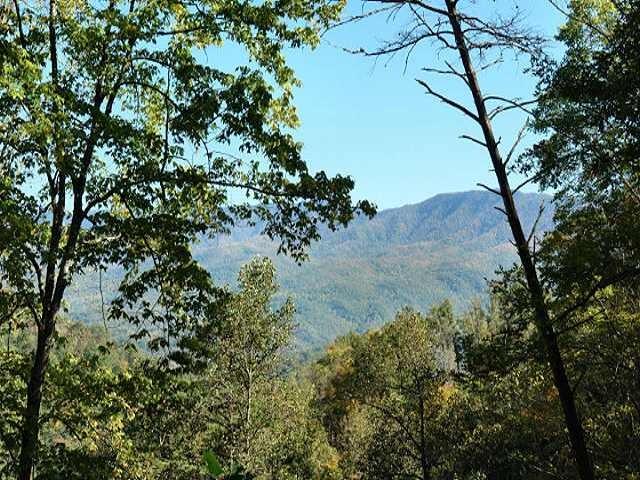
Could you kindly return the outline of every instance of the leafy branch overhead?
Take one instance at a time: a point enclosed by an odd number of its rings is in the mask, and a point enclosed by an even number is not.
[[[182,266],[186,261],[184,246],[199,235],[220,233],[239,220],[264,219],[266,234],[282,239],[281,250],[301,259],[308,242],[318,238],[318,223],[326,223],[333,228],[347,223],[357,211],[374,212],[367,202],[352,204],[348,195],[353,186],[351,178],[310,173],[300,155],[300,146],[287,131],[297,123],[291,90],[297,82],[283,55],[285,46],[315,45],[318,28],[339,14],[340,4],[329,6],[320,2],[280,2],[273,6],[253,6],[239,2],[190,4],[170,1],[150,4],[133,2],[124,4],[52,3],[52,10],[20,4],[10,14],[3,45],[2,108],[2,136],[2,161],[5,258],[11,257],[13,283],[30,276],[38,281],[38,296],[53,298],[45,255],[58,259],[60,292],[74,273],[118,262],[131,271],[143,261],[182,251]],[[227,43],[243,46],[249,63],[224,72],[205,58]],[[230,201],[241,197],[246,194],[251,201],[238,203]],[[156,288],[164,269],[156,268]],[[23,299],[32,308],[41,303]],[[46,35],[48,23],[55,43]]]

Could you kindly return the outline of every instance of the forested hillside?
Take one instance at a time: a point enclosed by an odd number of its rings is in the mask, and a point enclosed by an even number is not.
[[[508,226],[503,215],[494,208],[498,203],[498,198],[490,192],[474,192],[442,194],[418,204],[382,211],[374,219],[358,218],[345,229],[335,232],[322,230],[322,239],[311,246],[309,260],[300,265],[285,256],[276,254],[277,245],[261,234],[260,227],[235,227],[229,235],[198,242],[193,249],[194,255],[218,282],[232,284],[240,267],[256,255],[267,256],[273,259],[278,270],[282,296],[292,296],[297,306],[295,321],[299,326],[296,335],[302,349],[316,348],[351,330],[361,332],[386,322],[402,307],[409,306],[423,310],[448,298],[460,310],[467,308],[471,301],[486,296],[487,283],[499,266],[509,267],[516,259],[515,250],[509,242]],[[100,280],[97,275],[89,274],[73,286],[69,314],[73,318],[86,323],[102,323]],[[541,235],[552,226],[553,205],[549,196],[528,193],[517,195],[517,201],[526,227],[530,229],[544,204],[545,209],[536,229]],[[102,277],[103,297],[108,302],[119,277],[118,270],[109,270]]]
[[[320,0],[14,0],[0,3],[0,480],[640,480],[640,0],[367,0],[363,2]],[[324,149],[309,151],[299,136],[304,130],[295,102],[305,87],[298,75],[302,59],[312,65],[314,124]],[[378,212],[374,201],[413,197],[426,178],[437,179],[439,192],[478,185],[483,191],[440,194],[421,203]],[[352,77],[351,62],[359,58],[386,69]],[[471,149],[455,150],[451,141],[462,142]],[[333,38],[352,43],[336,47]]]

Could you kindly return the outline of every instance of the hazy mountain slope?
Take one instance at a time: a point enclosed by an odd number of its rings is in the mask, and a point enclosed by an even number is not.
[[[194,253],[221,283],[233,283],[240,265],[255,255],[268,255],[276,261],[283,295],[293,295],[298,306],[299,340],[303,347],[318,346],[350,330],[362,331],[390,319],[398,308],[408,304],[422,309],[449,297],[457,307],[464,307],[472,298],[484,295],[486,288],[485,277],[490,277],[498,266],[512,263],[516,255],[508,241],[509,229],[501,214],[494,208],[499,200],[495,195],[484,192],[465,192],[438,195],[421,203],[383,211],[371,220],[360,218],[344,230],[324,233],[323,239],[312,247],[309,261],[300,266],[285,257],[275,256],[275,246],[254,228],[238,228],[227,237],[202,242],[194,247]],[[74,317],[92,322],[100,320],[100,299],[97,277],[87,276],[75,289],[71,312]],[[548,197],[536,194],[518,194],[517,199],[525,226],[530,226],[536,218],[541,201],[550,202]],[[103,280],[103,290],[108,298],[118,276],[117,272],[110,272]],[[552,209],[548,206],[540,224],[542,230],[550,228]]]

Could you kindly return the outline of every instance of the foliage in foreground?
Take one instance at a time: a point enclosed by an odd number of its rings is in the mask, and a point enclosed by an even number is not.
[[[226,465],[241,464],[261,478],[324,478],[321,473],[334,463],[334,454],[312,409],[312,390],[309,383],[284,373],[287,366],[287,348],[291,340],[293,307],[290,301],[273,311],[271,305],[272,297],[277,288],[271,263],[264,259],[255,259],[240,272],[240,289],[230,293],[221,313],[206,326],[180,351],[182,363],[161,361],[157,357],[122,349],[109,343],[99,330],[73,325],[57,341],[46,393],[50,399],[45,405],[35,478],[122,479],[184,479],[207,478],[201,455],[210,449]],[[0,354],[1,369],[0,478],[14,478],[29,357],[24,347],[31,332],[25,331],[18,336],[14,333],[9,340],[9,350]]]
[[[279,240],[280,250],[300,260],[311,242],[319,237],[320,224],[333,229],[346,225],[359,212],[374,213],[369,202],[351,202],[352,179],[310,171],[291,132],[299,123],[291,96],[299,82],[284,55],[285,49],[317,46],[320,31],[338,18],[343,2],[285,0],[277,2],[149,0],[49,0],[45,2],[14,1],[0,5],[0,325],[29,321],[35,334],[32,366],[25,395],[18,478],[27,480],[32,478],[40,432],[42,402],[51,349],[70,284],[83,272],[120,268],[124,273],[108,314],[137,327],[140,336],[160,326],[175,336],[208,314],[210,303],[219,291],[208,272],[192,257],[191,246],[204,236],[216,237],[238,222],[262,222],[264,234]],[[160,336],[151,347],[169,346],[170,341]]]
[[[292,329],[290,300],[274,308],[271,300],[277,289],[271,262],[256,258],[241,271],[238,291],[231,291],[220,316],[185,340],[170,364],[142,353],[109,344],[103,330],[70,323],[57,341],[49,381],[36,478],[208,479],[204,452],[212,453],[221,467],[216,475],[223,480],[252,473],[254,479],[467,479],[516,478],[520,479],[575,478],[563,423],[545,362],[536,353],[540,341],[531,325],[530,315],[520,302],[520,288],[496,288],[491,306],[476,305],[463,315],[455,315],[447,302],[423,314],[405,308],[384,328],[338,339],[314,362],[293,369],[287,361]],[[637,479],[640,465],[632,447],[640,441],[640,384],[637,377],[640,346],[640,309],[635,288],[603,291],[598,307],[586,310],[577,325],[562,337],[572,378],[580,378],[575,387],[598,471],[605,478]],[[0,354],[1,443],[0,478],[13,478],[28,360],[24,350],[28,330],[10,337],[9,348]]]

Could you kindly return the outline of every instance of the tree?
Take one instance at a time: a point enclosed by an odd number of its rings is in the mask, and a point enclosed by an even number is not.
[[[453,425],[448,423],[447,413],[456,396],[456,389],[452,382],[453,363],[453,317],[450,304],[446,303],[425,315],[408,309],[400,311],[393,322],[378,330],[353,339],[344,368],[338,365],[325,381],[323,405],[330,424],[338,425],[343,430],[337,447],[343,454],[344,469],[358,478],[410,478],[431,479],[448,470],[446,459],[454,444],[448,440],[458,434]],[[331,419],[334,414],[341,418]]]
[[[37,478],[59,478],[206,479],[202,454],[209,450],[220,458],[229,474],[237,466],[249,469],[256,479],[337,478],[336,453],[330,446],[315,409],[312,384],[288,370],[286,358],[291,339],[293,304],[288,300],[279,308],[273,308],[273,297],[277,290],[273,266],[269,260],[258,257],[244,267],[240,275],[240,290],[230,290],[218,306],[218,315],[194,329],[174,346],[173,361],[113,344],[101,328],[60,321],[52,351],[42,411]],[[0,478],[15,478],[24,396],[29,370],[29,344],[36,332],[23,330],[12,334],[11,351],[0,351]]]
[[[212,414],[210,420],[220,432],[215,441],[219,443],[214,450],[221,458],[249,467],[254,457],[253,453],[255,437],[270,424],[267,412],[256,411],[260,404],[267,401],[278,390],[285,363],[283,356],[292,338],[294,308],[290,298],[276,311],[271,311],[271,303],[278,288],[275,278],[275,268],[268,258],[255,258],[241,269],[238,278],[240,290],[231,296],[223,308],[224,313],[205,324],[182,344],[189,349],[186,353],[195,361],[201,360],[207,370],[209,405]]]
[[[492,283],[490,308],[475,306],[463,315],[463,325],[459,351],[462,368],[458,380],[464,396],[453,416],[459,419],[466,431],[454,454],[455,471],[464,478],[526,478],[530,479],[559,478],[577,478],[570,445],[567,444],[563,415],[553,383],[553,378],[549,376],[542,340],[531,320],[532,313],[521,268],[511,268]],[[562,343],[568,373],[574,373],[566,343]],[[590,422],[590,417],[586,416],[583,421]]]
[[[333,455],[321,425],[312,409],[312,391],[307,383],[299,379],[288,369],[287,354],[292,342],[294,305],[290,298],[276,308],[272,307],[278,290],[274,266],[268,258],[256,257],[242,268],[238,276],[239,290],[230,293],[217,315],[196,327],[191,335],[183,338],[174,357],[194,384],[192,392],[187,400],[193,402],[189,415],[205,426],[202,430],[200,443],[229,465],[242,465],[258,479],[319,478]]]
[[[472,330],[482,333],[465,339],[463,352],[465,369],[459,383],[465,394],[462,411],[454,414],[459,417],[468,416],[467,433],[456,453],[456,472],[462,476],[467,472],[482,472],[489,478],[575,478],[570,451],[564,441],[562,416],[553,386],[545,373],[545,358],[540,353],[541,339],[524,319],[530,314],[521,302],[523,285],[515,279],[508,290],[504,280],[499,283],[500,291],[493,303],[499,302],[499,313],[502,318],[497,322],[485,312],[472,312],[477,320],[467,323],[481,326]],[[605,478],[632,478],[640,471],[634,449],[638,436],[638,383],[633,374],[638,361],[638,319],[637,284],[627,284],[601,290],[589,306],[577,311],[559,335],[568,372],[574,380],[571,388],[582,409],[582,417],[593,440],[591,450],[599,475]],[[498,329],[486,328],[494,324]]]
[[[557,301],[556,310],[566,310],[561,319],[567,327],[576,311],[592,304],[597,294],[608,286],[633,280],[640,273],[639,238],[634,223],[640,209],[638,156],[640,152],[640,134],[638,93],[640,86],[634,73],[640,66],[636,23],[640,15],[640,3],[633,1],[620,2],[576,0],[571,2],[567,11],[568,19],[559,36],[567,48],[561,62],[543,65],[547,73],[542,75],[539,87],[541,100],[537,109],[535,127],[544,138],[535,145],[521,161],[521,169],[536,174],[543,187],[556,190],[555,201],[559,207],[556,214],[557,229],[546,241],[540,253],[540,262],[545,280]]]
[[[491,20],[488,13],[477,15],[469,7],[466,12],[459,0],[424,1],[418,0],[373,0],[382,7],[369,13],[395,13],[390,18],[405,18],[397,14],[402,10],[408,15],[408,25],[395,39],[374,50],[358,50],[366,55],[377,56],[392,55],[403,51],[410,55],[422,42],[435,42],[440,51],[439,58],[443,58],[443,66],[430,64],[422,69],[427,73],[443,74],[462,81],[468,92],[472,102],[471,106],[434,89],[431,83],[422,79],[416,79],[426,93],[456,110],[472,121],[481,131],[482,137],[462,136],[486,149],[498,184],[497,188],[482,186],[500,197],[502,204],[498,209],[504,213],[510,228],[521,266],[532,316],[540,336],[563,410],[565,421],[577,468],[582,480],[594,479],[594,471],[583,428],[562,354],[560,349],[552,315],[536,263],[534,231],[529,234],[525,233],[514,199],[514,194],[537,177],[532,177],[519,186],[512,187],[509,177],[511,162],[525,131],[521,133],[505,156],[492,126],[495,117],[507,111],[520,110],[530,113],[529,106],[535,102],[484,94],[479,79],[479,73],[501,61],[506,50],[531,57],[534,63],[541,62],[543,39],[524,28],[518,14],[506,19]],[[567,309],[573,308],[570,301]]]
[[[637,367],[640,356],[640,320],[638,300],[638,283],[625,282],[625,284],[607,288],[600,292],[592,304],[574,316],[568,340],[571,344],[571,367],[576,373],[578,379],[574,387],[576,394],[581,397],[594,441],[594,456],[603,478],[632,478],[640,474],[640,462],[633,446],[640,440],[640,430],[638,422],[640,418],[640,380]]]
[[[0,245],[2,321],[25,312],[38,329],[22,430],[19,479],[29,480],[37,456],[38,422],[51,342],[69,283],[84,271],[118,264],[126,273],[110,314],[140,326],[143,334],[150,324],[162,324],[170,340],[184,325],[205,314],[207,299],[216,293],[208,274],[192,259],[188,246],[201,235],[217,235],[238,220],[262,220],[265,233],[281,239],[281,250],[300,259],[308,242],[318,238],[318,224],[325,223],[332,228],[345,224],[359,211],[373,213],[371,204],[350,202],[351,178],[309,172],[289,129],[298,123],[292,103],[292,89],[298,82],[284,58],[284,48],[316,45],[319,31],[338,16],[342,3],[286,1],[263,3],[165,0],[154,2],[138,0],[101,2],[54,0],[37,4],[17,0],[3,5],[0,23]],[[228,71],[207,62],[225,43],[241,47],[240,61]],[[244,193],[251,201],[234,203]]]
[[[634,27],[640,8],[637,1],[572,0],[565,12],[567,19],[558,36],[567,49],[560,61],[544,63],[540,68],[540,101],[536,111],[536,129],[546,137],[537,143],[523,160],[523,168],[535,170],[544,186],[559,190],[557,197],[565,202],[571,200],[577,208],[597,202],[601,203],[625,190],[630,198],[637,203],[637,169],[635,161],[640,153],[640,132],[637,117],[639,107],[636,94],[640,87],[633,73],[640,66],[637,31]]]
[[[258,479],[283,480],[311,479],[320,480],[343,479],[338,463],[338,454],[329,443],[315,407],[314,391],[311,384],[292,373],[289,377],[276,381],[272,392],[257,404],[256,418],[269,423],[268,428],[264,428],[257,432],[253,447],[251,463]]]
[[[640,264],[640,240],[635,220],[640,212],[638,157],[640,153],[639,93],[640,84],[635,73],[640,67],[640,53],[637,23],[640,18],[640,4],[636,1],[615,1],[573,0],[563,10],[568,20],[558,35],[566,48],[561,61],[543,64],[534,127],[542,137],[519,163],[523,171],[535,174],[543,187],[554,189],[558,209],[555,217],[557,228],[545,240],[539,253],[539,265],[556,314],[556,324],[570,350],[571,362],[577,378],[574,390],[582,397],[597,447],[594,453],[603,477],[626,475],[638,468],[635,462],[625,457],[626,448],[617,443],[623,438],[632,441],[638,433],[620,426],[633,424],[637,411],[632,400],[636,383],[627,376],[628,365],[636,362],[629,353],[637,339],[633,331]],[[603,384],[620,385],[607,394]],[[611,420],[608,428],[601,423],[607,416]]]
[[[133,375],[134,369],[130,368],[133,358],[130,353],[111,345],[101,328],[90,328],[61,319],[52,349],[45,394],[48,401],[43,406],[40,425],[41,429],[37,478],[101,479],[106,478],[144,478],[148,466],[147,459],[131,441],[126,428],[131,419],[138,413],[145,397],[141,394],[148,379]],[[0,479],[16,478],[26,386],[30,369],[30,346],[36,331],[23,331],[12,334],[11,350],[0,352],[0,361],[3,367],[0,376],[3,387],[0,391],[1,414],[0,433]]]

